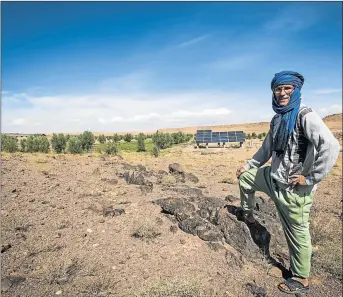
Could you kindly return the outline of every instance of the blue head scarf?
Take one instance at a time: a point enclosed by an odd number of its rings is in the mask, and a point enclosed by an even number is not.
[[[286,106],[282,106],[278,105],[276,97],[273,92],[272,103],[273,109],[276,113],[281,114],[281,122],[278,129],[276,136],[273,143],[273,151],[275,151],[278,156],[282,155],[285,152],[290,135],[293,133],[295,125],[296,118],[300,107],[301,95],[300,91],[303,85],[304,81],[304,77],[300,74],[296,72],[290,71],[281,71],[283,72],[276,73],[271,83],[271,89],[274,90],[277,86],[287,84],[293,85],[295,89],[292,94],[289,102]]]

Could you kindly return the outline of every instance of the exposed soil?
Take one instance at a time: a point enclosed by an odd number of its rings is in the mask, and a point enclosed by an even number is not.
[[[237,167],[253,155],[257,148],[220,148],[196,149],[188,145],[171,148],[158,158],[140,153],[127,153],[120,156],[106,157],[94,154],[84,155],[3,154],[1,170],[2,195],[1,216],[2,296],[20,297],[67,296],[74,297],[105,296],[283,296],[276,287],[282,280],[281,270],[268,263],[245,224],[238,220],[232,210],[239,205],[239,192],[235,172]],[[314,249],[310,296],[342,296],[342,153],[337,164],[329,175],[318,187],[311,215],[311,230]],[[257,212],[261,223],[271,234],[271,254],[280,264],[288,265],[288,253],[278,219],[268,198],[262,193],[257,193],[263,206]],[[165,201],[179,201],[185,208],[175,207]],[[181,164],[171,169],[167,166],[173,163]],[[246,246],[239,245],[245,240]],[[202,223],[194,223],[194,218]]]

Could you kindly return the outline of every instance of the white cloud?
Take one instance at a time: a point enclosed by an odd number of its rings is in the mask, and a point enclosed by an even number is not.
[[[245,54],[233,55],[227,58],[222,58],[216,61],[209,64],[208,67],[215,69],[236,70],[238,70],[251,67],[257,62],[262,61],[260,60],[264,57],[264,53],[247,53]]]
[[[337,88],[335,89],[322,89],[314,90],[313,93],[316,94],[327,94],[325,95],[330,94],[341,93],[342,91],[342,89]]]
[[[208,35],[204,35],[187,41],[185,42],[183,42],[176,46],[180,48],[181,48],[190,46],[205,40],[208,38]]]
[[[333,114],[342,113],[342,105],[340,104],[335,104],[328,107],[318,109],[318,114],[323,117]]]
[[[233,93],[211,90],[206,90],[199,92],[193,91],[178,93],[164,93],[142,92],[138,93],[122,92],[104,93],[72,96],[68,95],[54,96],[27,96],[26,100],[30,107],[19,105],[15,108],[7,108],[3,110],[3,131],[30,133],[66,133],[81,132],[89,129],[94,132],[156,131],[163,128],[208,125],[217,125],[261,121],[258,115],[270,112],[269,100],[260,100],[258,94],[252,99],[250,93]],[[14,125],[11,119],[24,119],[27,121],[16,122],[23,124],[20,128]],[[252,109],[246,109],[253,102],[262,102]],[[38,122],[42,125],[34,124]]]
[[[12,126],[22,126],[27,122],[26,119],[22,118],[16,118],[12,120],[11,123]]]

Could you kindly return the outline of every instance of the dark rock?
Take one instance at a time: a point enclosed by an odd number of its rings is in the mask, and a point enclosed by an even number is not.
[[[145,182],[148,184],[146,185],[142,185],[141,184],[140,189],[143,195],[147,195],[148,193],[152,193],[153,189],[153,184],[151,183]]]
[[[225,197],[225,201],[233,202],[238,200],[240,199],[232,195],[228,195]]]
[[[22,231],[27,232],[29,227],[33,225],[23,225],[21,226],[16,226],[15,229],[17,231]]]
[[[194,197],[198,198],[199,197],[203,197],[203,195],[202,190],[201,190],[197,188],[190,188],[186,187],[188,188],[171,188],[168,190],[174,191],[184,196],[190,197]]]
[[[112,185],[116,185],[118,184],[118,180],[113,178],[103,178],[100,180],[108,183]]]
[[[9,290],[12,287],[17,285],[26,280],[26,278],[25,277],[17,276],[9,276],[2,279],[1,280],[1,292],[5,292]]]
[[[111,217],[119,216],[123,214],[125,214],[125,210],[123,209],[113,209],[113,206],[108,206],[110,207],[104,207],[103,212],[103,216],[107,217],[108,216],[113,216]]]
[[[12,247],[11,244],[8,243],[8,244],[1,245],[1,253],[4,253],[5,252]]]
[[[199,229],[200,226],[200,229],[203,225],[204,226],[205,221],[201,218],[198,216],[194,216],[196,217],[190,217],[186,218],[179,222],[179,225],[180,229],[187,233],[195,235],[197,235]]]
[[[256,284],[252,283],[247,283],[245,286],[246,290],[252,294],[253,294],[254,297],[267,297],[266,289],[258,286]]]
[[[264,201],[257,199],[257,203],[262,206],[256,211],[256,216],[257,220],[256,224],[248,226],[243,219],[243,212],[241,208],[232,205],[228,205],[221,199],[213,197],[204,197],[200,190],[196,189],[201,192],[194,191],[192,195],[184,195],[187,197],[160,199],[153,202],[162,208],[162,212],[167,215],[171,219],[174,217],[178,222],[179,228],[187,233],[195,235],[206,241],[220,242],[224,240],[234,248],[246,258],[252,261],[257,262],[263,258],[269,259],[271,255],[271,251],[275,254],[283,247],[287,246],[281,225],[270,212],[273,210],[273,203],[268,201]],[[195,190],[188,188],[175,188],[169,190],[174,190],[181,194],[189,193]],[[259,222],[263,222],[263,225]]]
[[[199,178],[192,173],[185,173],[185,179],[188,181],[190,181],[194,183],[198,183],[199,182]]]
[[[129,184],[141,185],[145,185],[148,183],[145,179],[142,173],[135,171],[130,171],[125,173],[124,174],[124,178],[128,185]]]
[[[169,172],[170,173],[184,174],[184,170],[183,169],[179,163],[174,163],[172,164],[171,164],[168,166]]]

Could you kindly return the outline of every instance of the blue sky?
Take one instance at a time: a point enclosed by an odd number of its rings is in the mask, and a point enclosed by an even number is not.
[[[160,128],[270,121],[272,117],[270,81],[275,73],[284,70],[294,70],[304,75],[305,83],[302,92],[303,101],[323,116],[342,111],[342,2],[63,2],[1,2],[2,22],[2,132],[81,132],[87,129],[95,132],[150,131]]]

